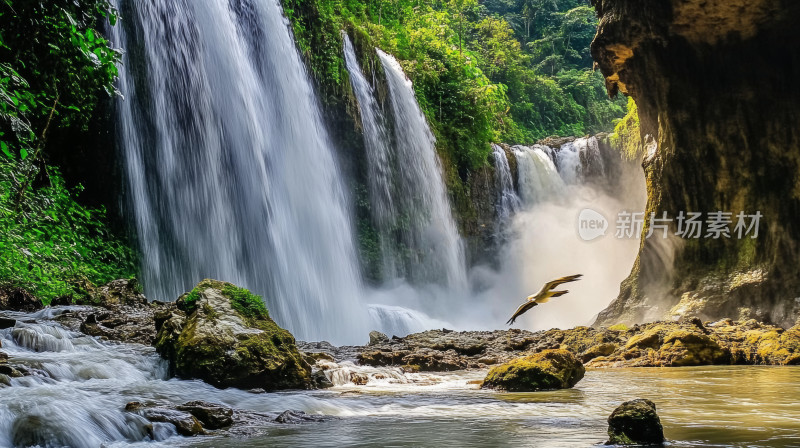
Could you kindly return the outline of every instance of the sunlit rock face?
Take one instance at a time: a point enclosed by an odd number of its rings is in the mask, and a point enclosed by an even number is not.
[[[800,37],[792,27],[800,18],[800,3],[780,0],[662,0],[643,3],[635,0],[594,0],[594,5],[601,19],[591,52],[606,79],[609,94],[623,93],[632,96],[638,104],[643,141],[650,150],[643,161],[648,191],[647,214],[676,216],[680,211],[702,212],[704,222],[711,211],[732,212],[731,238],[708,238],[688,239],[644,239],[637,261],[618,298],[597,318],[598,325],[695,315],[703,318],[754,317],[791,327],[800,308],[800,278],[797,274],[800,228],[800,89],[796,78],[800,68]],[[738,238],[734,231],[738,212],[762,214],[757,238]]]

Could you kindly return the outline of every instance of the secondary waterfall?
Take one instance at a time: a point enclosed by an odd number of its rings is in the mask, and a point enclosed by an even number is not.
[[[565,193],[565,183],[551,158],[548,154],[551,148],[540,145],[535,145],[531,147],[521,146],[514,146],[513,150],[517,160],[518,173],[519,195],[526,206],[557,198]]]
[[[118,136],[127,171],[129,197],[143,257],[143,283],[150,299],[173,300],[206,276],[231,281],[263,295],[274,318],[300,338],[359,343],[368,330],[368,311],[360,305],[361,287],[349,210],[339,171],[309,79],[277,0],[159,0],[119,0],[118,5],[126,22],[113,29],[115,45],[127,48],[118,85],[126,100],[118,102]]]
[[[368,170],[367,177],[372,218],[378,232],[381,254],[383,276],[392,279],[398,276],[397,256],[393,232],[397,217],[394,195],[394,185],[392,168],[396,159],[387,124],[382,111],[376,100],[374,88],[366,79],[358,63],[355,51],[348,35],[342,31],[345,60],[352,87],[358,101],[361,125],[363,133]]]
[[[495,186],[497,193],[496,209],[498,214],[497,221],[499,226],[504,226],[509,220],[521,207],[521,202],[520,198],[517,194],[514,186],[513,177],[505,150],[497,145],[493,145],[493,155],[495,171]]]
[[[453,219],[443,179],[442,169],[435,151],[435,139],[422,112],[417,103],[411,83],[395,58],[377,49],[386,75],[393,115],[395,141],[397,146],[395,172],[395,188],[398,212],[395,218],[396,231],[405,250],[413,254],[406,262],[407,277],[416,282],[443,283],[451,289],[463,289],[466,284],[466,269],[462,243]]]
[[[578,138],[571,142],[564,143],[558,150],[555,156],[561,176],[567,184],[577,184],[585,180],[587,176],[594,175],[601,176],[605,175],[605,168],[603,159],[600,153],[598,141],[595,136],[590,137]]]
[[[368,178],[373,219],[380,238],[383,262],[383,278],[387,281],[404,278],[416,284],[438,283],[457,290],[466,286],[466,269],[461,239],[455,226],[442,176],[442,170],[435,151],[435,140],[417,103],[411,84],[399,64],[392,56],[377,50],[386,75],[392,112],[391,119],[385,119],[376,101],[374,89],[366,80],[358,64],[352,44],[344,35],[344,52],[352,86],[358,100],[369,169]],[[393,135],[387,130],[390,123],[394,129]]]

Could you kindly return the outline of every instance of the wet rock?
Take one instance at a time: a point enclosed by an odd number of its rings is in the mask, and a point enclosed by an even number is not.
[[[376,331],[371,331],[369,334],[369,346],[377,345],[388,342],[389,340],[388,336],[383,333]]]
[[[117,279],[99,287],[94,287],[91,285],[85,285],[87,293],[84,297],[76,298],[74,304],[96,306],[111,309],[121,306],[140,307],[146,306],[149,303],[145,296],[141,293],[140,286],[135,279]]]
[[[492,368],[484,380],[482,387],[519,392],[571,388],[584,377],[585,369],[581,362],[571,352],[564,350],[548,350],[522,358],[516,359],[508,363]]]
[[[369,381],[369,376],[365,374],[353,372],[350,376],[350,380],[353,384],[358,385],[366,385]]]
[[[323,370],[318,370],[312,373],[312,382],[314,387],[318,389],[330,388],[335,385],[328,379]]]
[[[318,361],[328,361],[332,362],[336,359],[333,356],[327,353],[323,352],[319,352],[317,353],[305,353],[306,356],[315,363]]]
[[[0,317],[0,330],[4,329],[13,328],[16,324],[16,320],[14,319]]]
[[[429,371],[473,368],[502,363],[530,354],[551,349],[565,349],[575,354],[589,367],[633,367],[656,366],[660,367],[721,364],[764,364],[783,365],[800,363],[800,325],[787,330],[768,324],[755,321],[733,321],[729,319],[713,323],[704,323],[695,318],[681,321],[657,322],[632,326],[616,325],[606,328],[577,327],[565,330],[556,329],[534,333],[516,329],[492,331],[457,332],[433,330],[397,338],[381,344],[357,348],[355,356],[359,364],[375,366],[397,366],[409,371]]]
[[[581,354],[581,359],[584,363],[596,358],[600,357],[604,357],[610,355],[619,349],[618,345],[611,343],[603,343],[591,347]]]
[[[306,388],[312,387],[311,369],[298,350],[293,336],[270,319],[261,299],[234,285],[214,280],[204,280],[191,292],[181,297],[175,306],[183,312],[160,313],[156,318],[160,323],[154,344],[158,352],[169,361],[171,370],[180,377],[200,379],[218,387],[236,387],[244,389],[262,388],[268,390]]]
[[[59,316],[55,319],[66,327],[93,336],[108,340],[149,345],[154,341],[156,333],[154,322],[154,313],[161,308],[174,309],[174,304],[154,304],[138,307],[123,305],[110,309],[94,307],[85,307],[68,311]]]
[[[287,410],[280,414],[274,421],[278,423],[287,424],[296,424],[310,422],[318,422],[327,420],[327,418],[323,416],[313,415],[307,414],[303,411],[299,411]]]
[[[0,310],[16,311],[21,312],[32,312],[37,311],[43,308],[43,305],[41,301],[26,290],[19,288],[13,288],[9,289],[0,289]]]
[[[187,412],[200,421],[204,428],[211,429],[219,429],[231,426],[233,423],[233,409],[222,405],[201,401],[192,401],[176,407],[178,410]]]
[[[23,372],[9,365],[5,364],[0,364],[0,375],[5,375],[11,378],[19,378],[25,376]]]
[[[609,440],[606,444],[627,445],[647,445],[662,444],[665,440],[661,423],[656,411],[656,406],[652,401],[644,399],[636,399],[622,404],[614,410],[608,419],[608,430]]]
[[[174,425],[179,434],[185,436],[192,436],[204,434],[203,428],[200,422],[190,413],[172,409],[155,407],[153,408],[144,408],[139,410],[139,414],[151,422],[169,423]]]
[[[719,343],[707,335],[694,332],[684,331],[677,331],[666,334],[661,346],[659,355],[663,360],[664,365],[671,366],[689,366],[719,364],[730,358],[730,353],[722,348]]]

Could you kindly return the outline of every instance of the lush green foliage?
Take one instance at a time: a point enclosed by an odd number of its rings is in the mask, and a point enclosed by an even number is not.
[[[592,71],[588,48],[595,30],[596,20],[593,11],[581,0],[539,2],[535,0],[479,3],[475,0],[284,0],[285,10],[292,22],[296,37],[327,97],[343,96],[347,89],[347,78],[342,59],[340,30],[348,30],[360,48],[366,50],[378,46],[397,57],[414,84],[418,99],[438,138],[441,153],[463,174],[484,163],[489,152],[489,142],[529,143],[549,135],[575,135],[610,130],[613,120],[624,115],[623,102],[607,100],[602,76]]]
[[[101,19],[116,23],[116,14],[106,0],[50,0],[46,1],[0,0],[0,180],[0,285],[25,287],[46,302],[56,297],[76,292],[87,282],[98,284],[120,277],[130,277],[136,273],[132,251],[108,231],[104,210],[86,208],[75,201],[80,187],[70,191],[57,169],[47,164],[48,154],[58,151],[69,151],[70,147],[48,145],[48,134],[55,129],[70,130],[69,134],[79,138],[88,127],[102,101],[113,95],[119,55],[101,35],[98,29]]]
[[[43,149],[49,128],[68,127],[79,130],[86,128],[100,99],[113,94],[113,82],[117,75],[116,63],[120,55],[111,48],[95,26],[100,17],[108,17],[111,22],[116,22],[116,15],[106,0],[51,0],[44,2],[21,0],[3,0],[0,4],[0,21],[3,25],[0,35],[0,141],[0,148],[6,157],[19,157],[25,160],[28,155]]]
[[[88,282],[101,284],[117,278],[134,276],[135,272],[135,256],[128,247],[110,235],[103,221],[104,211],[85,208],[74,200],[75,194],[67,189],[58,172],[50,167],[49,184],[35,188],[28,186],[25,192],[25,200],[17,205],[18,196],[25,180],[18,177],[20,161],[0,161],[0,259],[0,286],[23,287],[47,302],[57,297],[82,292],[80,288]]]

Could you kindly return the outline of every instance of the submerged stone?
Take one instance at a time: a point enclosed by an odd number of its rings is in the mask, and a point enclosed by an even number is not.
[[[261,388],[268,390],[308,388],[312,386],[311,369],[296,347],[294,337],[286,330],[279,327],[269,316],[260,298],[231,284],[214,280],[203,280],[189,293],[183,295],[177,302],[178,310],[167,310],[155,316],[158,332],[154,344],[158,352],[169,361],[171,370],[180,377],[201,379],[217,387],[235,387],[245,389]]]
[[[518,392],[571,388],[584,377],[585,369],[583,365],[570,351],[558,349],[555,350],[546,350],[536,354],[516,359],[491,369],[483,382],[482,387]]]
[[[609,440],[606,444],[629,445],[645,445],[662,444],[664,440],[663,429],[659,418],[656,412],[656,406],[652,401],[644,399],[636,399],[622,404],[614,410],[608,419],[609,426],[608,430]]]

